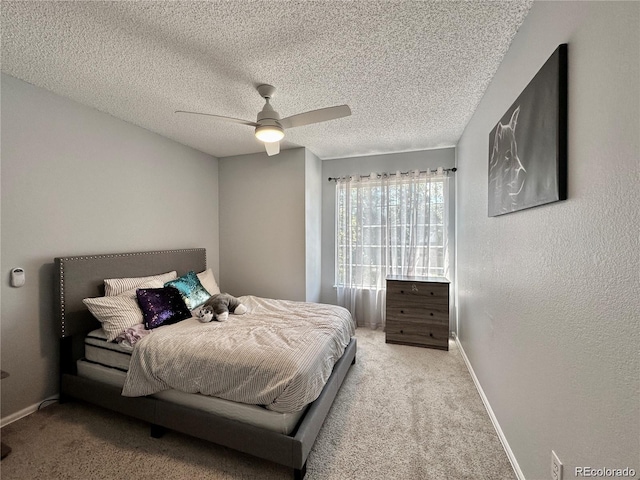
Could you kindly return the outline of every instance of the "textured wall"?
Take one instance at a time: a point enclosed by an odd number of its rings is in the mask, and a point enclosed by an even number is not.
[[[218,271],[218,167],[216,159],[140,128],[3,74],[2,79],[2,232],[1,236],[2,286],[2,368],[11,374],[2,381],[2,418],[27,409],[58,392],[58,340],[54,326],[53,305],[53,260],[55,256],[193,247],[206,247],[209,266]],[[26,269],[26,285],[20,288],[9,287],[9,270],[18,266]]]
[[[320,302],[321,284],[322,224],[322,161],[309,150],[305,148],[305,242],[306,292],[306,301],[313,302]]]
[[[305,244],[305,149],[282,150],[278,156],[269,157],[264,153],[223,158],[219,160],[220,204],[220,288],[234,295],[244,295],[249,294],[272,298],[280,298],[305,301],[306,295]]]
[[[535,2],[458,145],[458,266],[459,338],[526,479],[549,479],[552,448],[565,464],[565,478],[573,478],[575,467],[632,467],[640,471],[639,355],[639,244],[639,113],[640,3],[632,2]],[[569,72],[569,200],[490,219],[487,215],[487,164],[489,132],[560,42],[568,44]]]

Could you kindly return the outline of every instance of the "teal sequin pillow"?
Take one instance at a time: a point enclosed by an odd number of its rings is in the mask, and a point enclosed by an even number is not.
[[[173,287],[178,290],[189,310],[193,310],[210,298],[210,294],[202,285],[195,272],[189,271],[188,273],[174,280],[169,281],[164,284],[165,287]]]

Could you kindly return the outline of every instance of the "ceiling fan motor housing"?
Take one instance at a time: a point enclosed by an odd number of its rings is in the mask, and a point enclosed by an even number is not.
[[[280,140],[284,137],[284,130],[279,121],[281,116],[277,113],[269,103],[269,98],[265,96],[266,103],[262,110],[257,115],[257,123],[258,125],[255,130],[255,136],[259,139],[265,142],[276,142]]]

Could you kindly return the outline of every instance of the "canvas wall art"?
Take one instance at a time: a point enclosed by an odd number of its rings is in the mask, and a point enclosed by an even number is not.
[[[489,134],[488,214],[492,217],[567,199],[567,44],[562,44],[555,51]]]

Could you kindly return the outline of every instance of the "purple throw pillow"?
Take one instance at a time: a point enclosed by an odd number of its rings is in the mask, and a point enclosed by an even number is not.
[[[172,324],[191,317],[191,314],[184,301],[179,291],[173,287],[165,287],[161,288],[143,288],[136,291],[138,302],[143,314],[145,328],[149,330],[164,325]]]

